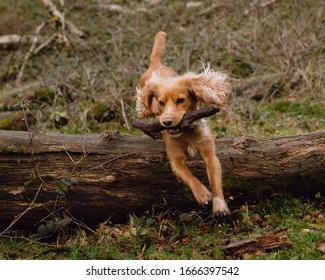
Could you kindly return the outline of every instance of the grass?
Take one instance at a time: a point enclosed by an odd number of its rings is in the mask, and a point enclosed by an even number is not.
[[[311,99],[299,101],[301,100],[288,101],[287,99],[280,99],[271,103],[259,105],[252,109],[249,124],[249,134],[264,135],[283,135],[302,134],[308,131],[314,131],[322,129],[324,126],[325,120],[323,116],[325,115],[325,109],[315,100]]]
[[[224,241],[234,238],[243,239],[273,232],[279,229],[287,229],[288,238],[293,242],[293,247],[288,249],[276,250],[269,252],[256,252],[240,255],[241,258],[250,259],[301,259],[305,260],[325,258],[323,253],[317,250],[317,245],[324,241],[325,231],[324,204],[318,199],[311,200],[282,195],[271,199],[267,199],[256,205],[246,205],[233,212],[230,218],[222,220],[217,220],[204,212],[194,212],[186,213],[170,209],[162,209],[154,211],[148,211],[141,216],[130,215],[128,223],[122,224],[111,224],[103,223],[93,233],[71,226],[70,232],[59,232],[51,237],[43,239],[36,234],[23,238],[20,232],[12,232],[9,237],[1,238],[0,247],[0,259],[149,259],[230,259],[234,256],[224,254],[222,248]]]
[[[81,39],[70,35],[68,46],[59,39],[28,59],[21,81],[17,84],[17,77],[30,46],[0,46],[0,129],[27,129],[21,119],[21,105],[24,104],[30,128],[38,132],[77,133],[88,133],[101,132],[107,129],[117,130],[124,135],[143,135],[128,124],[135,114],[135,88],[141,74],[146,69],[154,35],[159,29],[169,33],[164,62],[180,73],[202,70],[200,61],[211,64],[213,68],[228,73],[234,89],[229,98],[229,103],[217,116],[209,119],[213,130],[220,137],[249,135],[258,137],[307,133],[324,129],[325,125],[324,44],[324,4],[322,0],[300,1],[283,0],[264,7],[252,6],[250,0],[234,1],[202,1],[199,7],[190,7],[189,2],[173,0],[163,1],[158,5],[151,1],[109,1],[120,6],[122,11],[112,11],[106,7],[107,1],[96,0],[66,1],[65,16],[83,30],[86,35]],[[85,230],[72,223],[67,232],[57,231],[51,238],[39,239],[36,232],[28,233],[15,231],[0,239],[0,259],[220,259],[231,258],[222,252],[222,241],[228,238],[242,238],[264,234],[287,227],[287,235],[293,243],[293,248],[263,253],[249,254],[241,257],[253,259],[324,259],[324,254],[315,248],[325,240],[324,223],[324,199],[320,196],[313,199],[297,198],[284,195],[264,200],[255,205],[248,204],[235,211],[229,219],[217,220],[203,212],[182,213],[172,209],[163,209],[147,212],[140,216],[131,215],[125,224],[102,224],[93,232]],[[40,34],[45,37],[60,31],[39,1],[20,0],[14,7],[10,0],[3,0],[0,5],[0,35],[11,34],[32,35],[43,20],[49,22]],[[241,86],[255,78],[255,82],[247,87]],[[277,77],[261,82],[264,77],[270,77],[276,73]]]

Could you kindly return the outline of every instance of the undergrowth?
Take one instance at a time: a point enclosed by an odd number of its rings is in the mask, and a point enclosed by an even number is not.
[[[49,237],[42,238],[36,233],[27,235],[17,231],[9,232],[6,237],[1,237],[0,248],[0,259],[146,259],[235,259],[324,259],[324,253],[321,248],[325,237],[325,211],[324,204],[321,198],[310,199],[293,197],[286,195],[278,195],[272,198],[266,199],[257,204],[244,205],[239,209],[234,211],[229,218],[218,219],[203,211],[183,212],[173,209],[157,208],[139,215],[130,215],[127,223],[121,224],[112,224],[108,222],[100,224],[94,232],[80,228],[71,223],[69,229],[64,232],[59,232]],[[271,233],[277,230],[285,230],[288,237],[293,243],[292,248],[273,250],[267,252],[259,251],[236,255],[227,255],[223,249],[227,242],[234,239],[243,240]]]

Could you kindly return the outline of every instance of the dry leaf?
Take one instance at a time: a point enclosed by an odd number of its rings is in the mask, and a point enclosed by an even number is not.
[[[318,243],[317,247],[316,245],[316,250],[322,253],[325,253],[325,242],[321,242],[319,243]]]

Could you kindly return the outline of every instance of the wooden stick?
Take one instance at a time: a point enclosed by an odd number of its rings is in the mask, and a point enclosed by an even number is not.
[[[33,39],[33,42],[28,52],[25,56],[24,61],[17,76],[17,84],[20,84],[21,79],[25,68],[27,63],[27,62],[33,53],[35,49],[38,42],[39,36],[40,33],[43,28],[46,24],[45,22],[42,22],[36,29],[35,35]]]
[[[189,112],[185,114],[181,122],[181,123],[176,127],[181,129],[182,130],[187,130],[192,128],[192,124],[193,122],[202,118],[211,116],[215,114],[221,110],[218,108],[212,107],[208,107],[210,108],[204,108]],[[140,129],[145,133],[155,140],[161,138],[160,131],[161,131],[168,128],[165,127],[161,125],[160,121],[158,119],[150,120],[145,120],[135,119],[133,122],[133,127]]]
[[[23,36],[16,34],[10,34],[6,35],[0,36],[0,45],[16,45],[22,43],[28,43],[32,42],[33,38],[33,36]]]

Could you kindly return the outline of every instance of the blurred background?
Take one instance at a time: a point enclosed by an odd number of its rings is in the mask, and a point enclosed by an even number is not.
[[[198,72],[202,70],[201,62],[208,63],[216,70],[225,72],[229,75],[233,88],[227,105],[221,113],[211,119],[211,126],[218,137],[246,135],[259,136],[301,134],[323,129],[325,125],[325,78],[325,21],[324,0],[301,1],[287,0],[253,0],[184,1],[170,0],[125,1],[121,0],[39,1],[22,0],[18,1],[0,0],[0,129],[27,130],[27,123],[29,128],[39,132],[80,133],[102,132],[107,129],[118,130],[122,135],[143,134],[130,126],[135,115],[135,90],[140,76],[147,68],[154,36],[160,29],[168,33],[167,46],[164,62],[181,74],[190,71]]]

